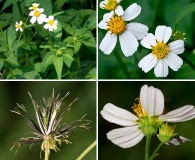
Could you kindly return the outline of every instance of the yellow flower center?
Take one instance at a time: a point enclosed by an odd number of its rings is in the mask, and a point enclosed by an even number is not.
[[[52,26],[54,23],[54,21],[52,20],[50,20],[49,19],[48,24]]]
[[[118,4],[116,0],[108,0],[107,4],[105,5],[105,9],[108,10],[113,10],[117,7],[117,3]]]
[[[32,6],[32,9],[35,10],[37,9],[37,6]]]
[[[137,98],[134,100],[138,102],[136,103],[138,104],[134,103],[134,106],[131,107],[136,115],[139,117],[143,117],[147,115],[147,114],[140,102],[140,100],[141,99]]]
[[[109,28],[107,29],[109,30],[113,33],[116,34],[122,34],[126,29],[126,23],[121,16],[115,15],[115,16],[111,18],[111,19],[108,23]]]
[[[19,29],[21,28],[21,25],[19,24],[18,23],[16,27]]]
[[[168,44],[167,46],[164,42],[157,42],[156,46],[152,46],[153,51],[151,52],[159,59],[165,58],[168,53],[170,52],[169,48]]]
[[[39,17],[40,15],[40,13],[37,9],[34,13],[35,18],[36,17]]]

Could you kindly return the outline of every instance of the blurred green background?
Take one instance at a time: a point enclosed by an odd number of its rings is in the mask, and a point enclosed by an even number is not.
[[[98,114],[99,118],[98,125],[98,139],[99,143],[98,148],[98,153],[99,159],[104,160],[110,159],[115,160],[123,159],[136,160],[143,160],[145,151],[145,138],[139,143],[135,146],[127,149],[123,149],[115,145],[110,141],[106,137],[106,133],[112,130],[117,128],[121,128],[121,126],[111,123],[102,118],[100,112],[103,108],[106,103],[112,103],[117,106],[132,112],[131,106],[133,106],[135,98],[138,98],[140,93],[140,89],[143,85],[148,84],[148,86],[153,86],[160,89],[164,95],[165,99],[165,106],[168,111],[170,111],[185,105],[195,105],[195,91],[195,81],[157,81],[146,81],[148,82],[140,81],[133,81],[129,82],[125,81],[121,82],[114,81],[110,82],[106,81],[100,81],[98,84]],[[180,135],[187,138],[191,140],[191,142],[187,142],[181,145],[177,146],[169,146],[165,145],[160,149],[159,154],[155,159],[158,160],[195,160],[195,151],[194,153],[195,146],[195,119],[189,121],[177,123],[168,123],[176,126],[176,132]],[[151,144],[151,151],[153,152],[160,142],[157,137],[153,137]]]
[[[50,156],[50,160],[75,160],[96,138],[96,82],[82,82],[78,81],[74,82],[60,81],[51,81],[53,82],[45,81],[40,82],[38,81],[31,81],[27,82],[23,81],[17,82],[9,81],[5,82],[1,81],[0,84],[0,100],[1,104],[0,111],[0,150],[0,160],[40,160],[40,151],[41,143],[32,145],[30,150],[30,145],[22,145],[19,149],[17,154],[15,156],[16,146],[11,152],[10,149],[16,141],[23,137],[27,137],[31,136],[30,132],[32,131],[25,120],[20,116],[9,111],[16,106],[16,103],[23,104],[29,112],[31,116],[35,119],[34,114],[33,106],[31,102],[30,98],[26,91],[30,92],[37,103],[39,103],[43,96],[46,98],[51,96],[53,87],[55,89],[56,93],[60,93],[61,96],[64,96],[70,90],[70,95],[63,101],[67,104],[70,104],[78,96],[79,100],[73,104],[70,110],[65,114],[63,119],[60,124],[67,123],[80,118],[87,113],[86,119],[88,119],[92,121],[90,130],[80,129],[74,131],[74,134],[70,134],[69,141],[73,142],[71,145],[61,144],[60,151],[56,152],[52,150]],[[96,150],[94,147],[86,156],[84,159],[87,160],[96,160]],[[44,152],[42,152],[42,159],[44,159]]]
[[[125,57],[122,52],[118,41],[117,44],[113,52],[109,55],[104,55],[99,49],[98,59],[99,57],[99,79],[156,79],[153,68],[149,73],[144,73],[138,66],[139,61],[148,54],[151,50],[146,49],[140,45],[139,46],[137,51],[134,55],[129,57]],[[139,16],[131,21],[129,22],[136,22],[144,24],[149,27],[149,32],[154,34],[155,30],[158,25],[164,25],[169,26],[174,29],[176,20],[181,11],[185,6],[194,2],[195,0],[170,0],[172,1],[166,0],[124,0],[120,3],[124,10],[133,3],[139,4],[143,8]],[[178,78],[181,79],[188,79],[195,78],[195,28],[194,30],[195,22],[195,14],[194,12],[188,15],[179,21],[178,30],[183,31],[186,35],[185,52],[179,56],[183,59],[184,63],[180,69],[176,72],[169,69],[169,74],[167,78],[172,79]],[[98,28],[98,48],[100,43],[105,35],[107,31]],[[103,19],[103,15],[108,12],[98,7],[98,23]]]

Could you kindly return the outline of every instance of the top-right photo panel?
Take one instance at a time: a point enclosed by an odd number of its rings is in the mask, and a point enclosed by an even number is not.
[[[195,0],[174,0],[170,1],[150,0],[99,0],[98,3],[98,79],[195,79],[195,28],[194,30],[195,22]]]

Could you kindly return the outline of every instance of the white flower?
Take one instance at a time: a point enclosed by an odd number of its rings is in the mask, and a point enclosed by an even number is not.
[[[16,31],[21,31],[22,33],[23,29],[22,27],[23,23],[22,21],[18,22],[20,23],[16,22],[15,27],[16,27]]]
[[[152,53],[151,53],[146,56],[140,61],[138,65],[145,73],[149,71],[154,67],[154,72],[156,77],[166,77],[168,74],[168,65],[172,70],[177,71],[182,66],[183,62],[183,60],[177,55],[184,52],[184,41],[182,40],[177,40],[170,43],[168,45],[166,44],[170,38],[172,34],[172,30],[170,27],[162,26],[158,26],[155,31],[155,35],[154,35],[150,33],[141,41],[141,45],[149,49],[152,49]]]
[[[100,8],[108,10],[114,10],[115,12],[118,16],[123,15],[124,12],[122,6],[118,5],[121,1],[122,0],[105,0],[101,2],[100,3]]]
[[[33,2],[32,7],[29,7],[29,10],[36,10],[40,4],[34,3]]]
[[[41,24],[45,21],[46,17],[46,15],[41,13],[45,12],[44,11],[44,9],[42,8],[37,8],[37,9],[30,12],[29,15],[29,16],[33,16],[32,17],[30,20],[30,21],[33,25],[36,21],[40,24]]]
[[[54,16],[49,16],[49,18],[46,18],[45,21],[46,22],[48,23],[44,25],[44,27],[45,29],[49,29],[49,31],[52,31],[57,29],[57,22],[58,21],[54,20]]]
[[[156,128],[158,128],[153,133],[157,134],[156,133],[159,127],[157,124],[160,123],[158,124],[165,122],[180,122],[189,120],[195,118],[195,110],[194,106],[190,105],[187,105],[163,115],[164,105],[164,97],[162,93],[159,89],[152,87],[153,86],[149,87],[147,85],[143,85],[141,89],[140,94],[140,102],[139,104],[132,107],[136,115],[135,115],[130,112],[116,106],[110,103],[106,104],[101,112],[100,112],[103,118],[112,123],[118,124],[119,125],[124,127],[122,128],[114,129],[107,133],[107,138],[113,142],[115,144],[123,148],[128,148],[133,146],[140,142],[143,138],[145,136],[143,126],[144,126],[143,122],[148,116],[150,120],[154,120]],[[172,141],[170,141],[170,144],[174,142],[176,144],[180,143],[175,140],[177,139],[172,139]],[[183,139],[183,143],[184,142],[188,140]],[[148,126],[153,129],[152,126]]]
[[[148,27],[142,24],[138,23],[128,23],[127,25],[126,21],[129,21],[135,18],[139,15],[141,11],[141,7],[135,3],[131,5],[125,10],[123,15],[118,15],[119,12],[120,14],[120,8],[119,6],[119,11],[115,13],[116,12],[112,11],[109,13],[104,14],[103,19],[99,24],[99,28],[104,29],[109,31],[107,33],[101,42],[99,47],[102,52],[108,55],[111,53],[116,45],[117,41],[117,35],[119,35],[119,40],[122,51],[126,57],[133,55],[136,51],[138,47],[138,41],[136,40],[140,40],[143,39],[148,32]]]

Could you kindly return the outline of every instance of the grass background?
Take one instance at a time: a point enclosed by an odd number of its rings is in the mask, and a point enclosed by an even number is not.
[[[110,55],[104,55],[99,49],[98,59],[99,57],[99,68],[98,72],[99,79],[156,79],[153,68],[149,73],[145,74],[138,66],[139,61],[148,54],[151,50],[146,49],[140,45],[139,46],[137,51],[133,56],[127,57],[124,56],[121,50],[119,42],[118,41],[116,47]],[[129,22],[136,22],[144,24],[149,27],[149,32],[154,34],[155,30],[158,25],[164,25],[169,26],[174,29],[176,20],[182,9],[186,6],[190,4],[195,2],[195,0],[162,0],[164,1],[158,0],[124,0],[120,3],[124,10],[133,3],[137,3],[141,6],[142,10],[139,16],[131,21]],[[195,14],[194,12],[188,15],[180,20],[178,27],[179,30],[187,34],[186,35],[185,52],[179,56],[184,60],[184,63],[180,69],[176,72],[169,69],[169,74],[167,78],[170,79],[194,79],[195,77],[195,42],[195,32],[194,28],[195,22]],[[106,30],[98,29],[98,43],[99,45],[107,31]],[[98,10],[98,22],[102,21],[103,15],[108,12],[100,8]]]
[[[132,112],[131,106],[133,106],[135,98],[139,98],[140,90],[141,86],[148,84],[148,86],[153,86],[160,89],[164,95],[165,99],[165,106],[168,111],[170,111],[185,105],[195,105],[194,97],[195,97],[195,81],[168,81],[165,82],[161,81],[150,81],[146,82],[142,81],[132,81],[130,82],[126,81],[120,82],[114,81],[110,82],[106,81],[99,82],[98,93],[99,100],[98,101],[99,108],[98,114],[99,118],[98,122],[98,141],[99,139],[98,153],[99,159],[104,160],[110,159],[115,160],[123,159],[136,160],[143,160],[145,152],[145,138],[139,143],[135,146],[127,149],[123,149],[115,145],[107,139],[106,134],[109,131],[117,128],[121,128],[121,126],[111,123],[102,118],[100,112],[105,104],[112,103],[117,106]],[[177,146],[169,146],[165,145],[160,149],[159,154],[155,159],[158,160],[194,160],[195,158],[195,154],[194,150],[195,146],[195,119],[189,121],[178,123],[168,123],[176,126],[176,132],[180,135],[187,138],[191,140],[191,142],[186,142],[181,145]],[[160,141],[154,136],[151,142],[151,153],[155,150],[158,145]]]
[[[79,129],[73,132],[75,133],[70,135],[69,140],[73,143],[70,145],[66,145],[64,142],[57,153],[52,150],[50,156],[50,160],[63,160],[61,159],[75,160],[96,138],[96,82],[59,82],[55,81],[51,82],[47,82],[31,81],[27,82],[21,81],[20,82],[14,81],[4,82],[0,81],[0,100],[1,104],[0,111],[0,150],[0,160],[23,160],[27,159],[32,160],[40,160],[40,151],[41,143],[32,145],[30,150],[30,145],[22,145],[19,149],[17,155],[15,155],[16,147],[11,151],[10,150],[13,144],[21,138],[30,136],[31,128],[27,124],[25,120],[20,116],[9,111],[16,106],[16,103],[23,104],[29,112],[31,116],[35,119],[33,106],[27,92],[28,91],[31,93],[35,101],[39,103],[43,96],[46,98],[51,96],[53,87],[56,92],[61,94],[62,97],[70,90],[70,95],[63,101],[67,104],[69,104],[77,97],[79,97],[79,100],[73,104],[71,109],[65,115],[61,123],[70,122],[76,119],[80,118],[87,113],[86,119],[93,121],[91,125],[91,130]],[[96,160],[96,150],[94,147],[86,156],[84,159],[89,160]],[[42,151],[42,159],[44,159],[44,154]]]

